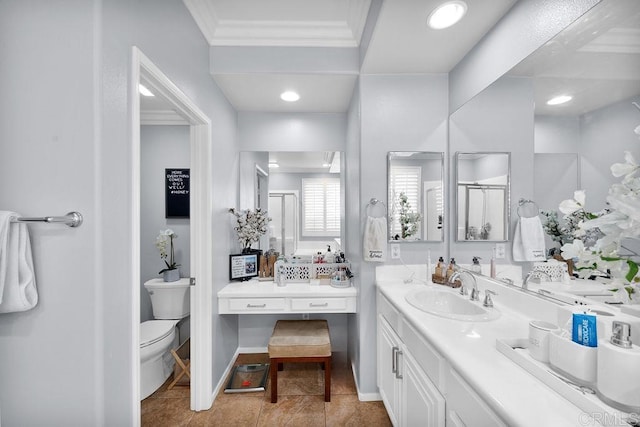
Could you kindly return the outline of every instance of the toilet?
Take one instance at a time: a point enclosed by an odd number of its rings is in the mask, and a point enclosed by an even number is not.
[[[140,323],[140,390],[141,400],[146,398],[159,388],[169,377],[173,371],[175,360],[169,351],[176,348],[180,345],[176,326],[180,320],[190,315],[190,295],[189,278],[184,278],[174,282],[165,282],[161,279],[151,279],[143,284],[150,295],[154,319]]]

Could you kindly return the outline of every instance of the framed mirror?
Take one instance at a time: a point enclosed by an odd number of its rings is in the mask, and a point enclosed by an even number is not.
[[[456,241],[507,241],[509,237],[510,163],[510,153],[504,152],[477,152],[471,153],[457,152],[455,156],[456,182]]]
[[[332,252],[343,250],[341,237],[344,229],[344,194],[341,167],[342,152],[325,151],[315,152],[262,152],[246,151],[240,153],[240,189],[239,193],[241,209],[254,209],[258,207],[266,209],[271,220],[268,232],[260,241],[260,249],[267,250],[272,249],[287,256],[309,256],[319,252],[325,253],[330,246]]]
[[[426,241],[441,242],[444,236],[444,193],[443,186],[444,156],[442,152],[406,152],[396,151],[388,153],[388,219],[389,241],[398,242],[422,242]]]

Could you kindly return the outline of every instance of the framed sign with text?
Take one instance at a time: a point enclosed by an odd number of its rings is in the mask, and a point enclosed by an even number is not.
[[[165,169],[165,218],[189,218],[190,214],[190,169]]]

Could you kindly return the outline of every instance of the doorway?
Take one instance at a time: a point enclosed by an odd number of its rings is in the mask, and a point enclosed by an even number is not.
[[[140,112],[139,84],[143,81],[154,92],[160,94],[189,126],[190,154],[190,260],[191,282],[190,292],[191,334],[191,381],[190,406],[192,410],[209,409],[213,401],[212,368],[212,322],[213,302],[210,296],[212,289],[212,269],[210,261],[213,250],[212,246],[210,212],[212,204],[212,166],[211,121],[153,62],[134,46],[132,50],[132,62],[130,94],[132,117],[131,123],[132,159],[131,166],[132,186],[132,224],[131,243],[133,262],[131,282],[132,300],[132,379],[134,416],[136,425],[140,419],[140,349],[139,344],[140,288],[141,275],[140,268],[140,130],[141,123]]]

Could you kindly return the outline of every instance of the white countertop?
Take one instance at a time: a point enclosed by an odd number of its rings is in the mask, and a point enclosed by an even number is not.
[[[437,350],[462,377],[467,381],[492,409],[499,416],[510,426],[571,426],[600,425],[592,420],[577,407],[506,357],[496,349],[496,338],[528,338],[528,323],[532,318],[515,311],[501,303],[499,295],[493,298],[495,307],[501,311],[501,317],[496,320],[488,322],[469,322],[447,319],[425,313],[409,304],[404,298],[407,293],[418,287],[431,286],[440,289],[449,289],[440,285],[413,283],[405,284],[402,279],[377,278],[377,286],[382,293],[403,315]],[[540,319],[549,318],[553,310],[541,314]],[[504,292],[514,291],[505,287]],[[447,399],[456,398],[447,395]]]
[[[353,297],[357,295],[357,289],[352,286],[345,288],[338,288],[327,285],[311,285],[308,283],[288,283],[284,286],[279,286],[272,281],[259,281],[255,279],[242,282],[232,282],[218,292],[218,298],[232,298],[253,297],[258,298],[281,297],[307,297],[311,298],[334,297]]]

